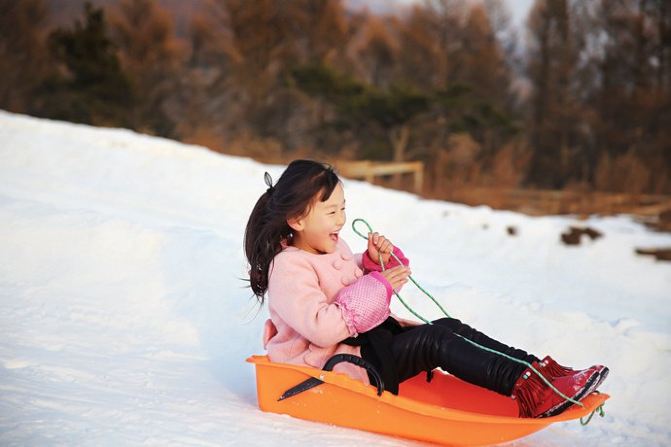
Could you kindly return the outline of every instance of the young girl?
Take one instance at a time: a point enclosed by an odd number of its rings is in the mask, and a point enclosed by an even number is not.
[[[342,353],[357,355],[374,365],[384,380],[385,389],[397,394],[399,383],[423,371],[430,371],[438,367],[464,380],[516,399],[520,417],[545,417],[559,414],[571,405],[526,366],[473,345],[462,337],[533,365],[560,392],[574,400],[580,400],[596,389],[608,374],[608,368],[598,365],[578,371],[560,365],[548,356],[542,360],[522,350],[507,346],[452,318],[445,318],[421,325],[390,316],[389,304],[392,293],[406,283],[410,274],[409,263],[402,251],[383,236],[376,233],[369,234],[367,251],[354,255],[338,234],[346,223],[344,188],[331,166],[308,160],[296,160],[289,165],[275,186],[266,172],[267,190],[258,200],[250,216],[245,233],[244,247],[248,261],[251,288],[261,303],[268,292],[270,319],[265,323],[264,344],[271,361],[307,365],[321,369],[332,355]],[[365,370],[352,364],[340,364],[334,369],[369,384],[369,378]],[[392,252],[401,261],[401,265],[391,256]],[[378,264],[380,255],[386,270]]]

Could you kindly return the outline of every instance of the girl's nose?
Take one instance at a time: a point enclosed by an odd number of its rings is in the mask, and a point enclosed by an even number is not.
[[[339,213],[338,214],[338,221],[337,223],[341,226],[343,226],[345,224],[346,220],[346,214],[343,212]]]

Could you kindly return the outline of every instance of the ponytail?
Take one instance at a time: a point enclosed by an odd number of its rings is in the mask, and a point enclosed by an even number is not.
[[[269,188],[258,200],[251,213],[245,230],[244,243],[245,252],[249,263],[249,275],[250,287],[262,305],[268,285],[268,272],[270,263],[276,254],[281,251],[281,239],[289,239],[290,228],[287,223],[286,229],[269,225],[268,212],[268,203],[273,192]],[[277,241],[276,244],[270,241]]]

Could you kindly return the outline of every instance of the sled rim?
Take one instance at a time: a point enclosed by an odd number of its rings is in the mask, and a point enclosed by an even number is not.
[[[491,424],[522,425],[539,426],[539,429],[553,423],[574,420],[587,416],[594,411],[611,396],[603,393],[592,393],[581,401],[584,407],[575,405],[558,415],[545,418],[524,418],[498,415],[468,411],[424,402],[401,395],[395,395],[387,391],[378,397],[374,387],[365,384],[342,373],[333,371],[325,371],[307,366],[275,362],[271,362],[266,355],[253,355],[245,360],[258,366],[276,368],[300,372],[308,377],[314,377],[325,383],[357,394],[363,397],[380,400],[378,401],[419,415],[460,422]],[[277,390],[277,398],[286,390]]]

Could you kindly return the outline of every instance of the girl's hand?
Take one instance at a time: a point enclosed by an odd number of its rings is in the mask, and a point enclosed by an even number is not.
[[[382,255],[382,260],[385,265],[387,265],[391,256],[394,247],[389,240],[376,232],[374,233],[368,233],[368,247],[367,251],[369,256],[374,262],[379,264],[379,255]]]
[[[411,272],[409,268],[401,265],[384,271],[380,272],[390,284],[393,290],[397,290],[401,286],[406,283]]]

